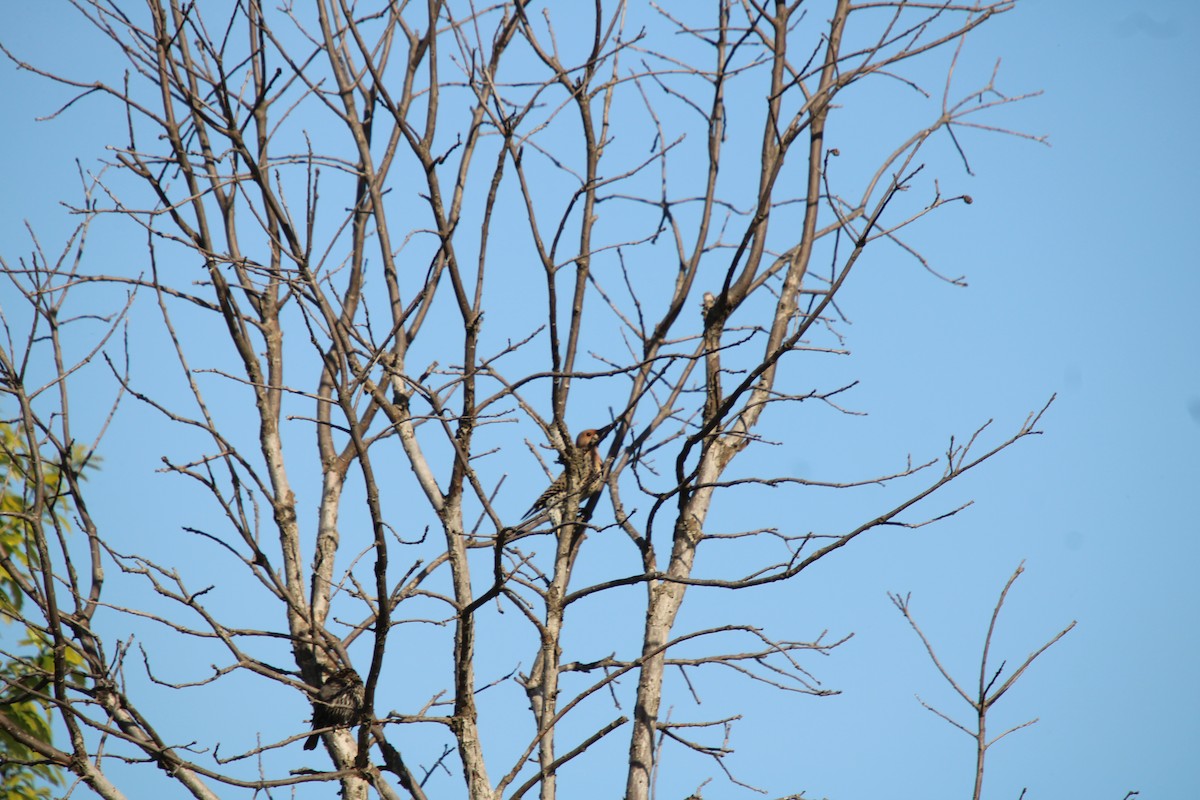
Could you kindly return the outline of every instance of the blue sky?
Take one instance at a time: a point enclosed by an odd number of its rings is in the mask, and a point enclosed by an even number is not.
[[[752,689],[731,697],[714,681],[705,711],[728,705],[747,714],[733,742],[753,784],[835,798],[966,796],[972,765],[971,741],[920,707],[913,694],[968,722],[886,592],[912,593],[914,612],[954,673],[970,684],[994,599],[1018,563],[1026,563],[1002,619],[992,658],[1015,664],[1074,619],[1079,626],[1043,657],[998,706],[993,731],[1038,716],[1039,723],[999,744],[990,757],[985,797],[1088,798],[1179,798],[1200,796],[1200,690],[1195,666],[1200,658],[1200,584],[1193,572],[1200,558],[1200,262],[1193,245],[1200,167],[1195,141],[1200,123],[1200,6],[1188,0],[1024,2],[970,39],[970,58],[1003,58],[1000,75],[1010,92],[1045,92],[1005,113],[1006,125],[1048,137],[1049,146],[1003,137],[976,138],[969,150],[974,177],[955,174],[953,189],[975,199],[921,224],[923,249],[942,273],[966,276],[969,288],[952,287],[897,256],[866,259],[846,290],[852,363],[828,365],[864,382],[850,404],[871,413],[864,420],[806,418],[797,441],[766,458],[781,474],[853,474],[862,465],[895,466],[885,459],[910,449],[916,458],[937,456],[951,434],[962,437],[990,418],[998,438],[1057,393],[1036,437],[1025,440],[925,508],[932,515],[973,497],[974,506],[938,526],[883,532],[794,584],[749,597],[701,599],[680,623],[698,624],[749,607],[792,636],[856,634],[847,645],[811,669],[840,696],[779,704]],[[29,249],[23,219],[50,241],[68,227],[57,201],[79,197],[74,158],[90,164],[121,120],[91,117],[95,104],[42,124],[32,119],[55,108],[56,92],[8,66],[1,67],[0,90],[10,107],[0,131],[0,253],[10,260]],[[85,69],[93,57],[74,23],[49,4],[19,4],[0,11],[0,39],[19,53],[64,68]],[[115,524],[141,525],[119,485],[155,468],[153,440],[123,445],[114,435],[95,483],[114,493],[104,511]],[[809,512],[827,526],[847,517],[846,498],[815,496]],[[634,557],[615,543],[591,543],[597,571]],[[881,503],[869,489],[848,495],[865,508]],[[718,776],[707,796],[726,797]],[[716,507],[714,528],[733,510]]]

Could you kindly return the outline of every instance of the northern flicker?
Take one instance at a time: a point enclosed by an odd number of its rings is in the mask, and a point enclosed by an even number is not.
[[[597,429],[585,429],[578,434],[573,452],[566,467],[537,499],[522,518],[526,520],[538,512],[555,510],[564,500],[569,488],[573,488],[580,505],[600,492],[603,486],[603,463],[597,447],[603,435]]]
[[[315,728],[346,727],[354,723],[361,716],[364,697],[364,684],[353,668],[347,667],[334,672],[322,686],[313,702],[312,726]],[[314,750],[320,739],[320,733],[313,733],[304,743],[303,750]]]

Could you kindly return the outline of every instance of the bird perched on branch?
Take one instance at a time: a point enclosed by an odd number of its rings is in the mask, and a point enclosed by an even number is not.
[[[322,686],[313,702],[312,724],[314,728],[348,727],[361,717],[364,697],[364,686],[362,680],[353,668],[347,667],[335,671]],[[314,733],[304,742],[303,750],[314,750],[320,739],[320,733]]]
[[[557,511],[571,491],[580,505],[600,492],[603,486],[603,462],[598,450],[598,445],[604,435],[598,430],[589,428],[582,431],[577,436],[574,450],[570,453],[566,467],[537,499],[521,519],[527,519],[541,511]]]

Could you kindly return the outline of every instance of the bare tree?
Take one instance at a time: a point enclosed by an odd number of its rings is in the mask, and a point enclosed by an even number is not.
[[[918,527],[961,510],[924,502],[949,483],[1038,429],[1041,410],[999,437],[983,426],[926,462],[901,457],[885,474],[817,478],[729,473],[738,455],[762,446],[762,422],[833,409],[853,384],[795,389],[828,354],[845,355],[838,296],[868,248],[925,262],[911,236],[925,217],[970,197],[943,195],[932,171],[967,167],[966,131],[1012,134],[994,114],[1011,102],[993,72],[962,89],[958,56],[968,35],[1014,2],[719,2],[674,7],[614,2],[564,4],[323,0],[308,4],[72,1],[125,70],[116,76],[50,74],[9,41],[4,52],[20,67],[77,92],[53,117],[99,107],[128,121],[101,167],[85,171],[79,234],[56,254],[36,247],[2,267],[25,305],[5,303],[4,404],[33,458],[22,518],[38,556],[20,579],[27,617],[56,647],[45,695],[67,735],[66,743],[22,742],[105,797],[122,797],[112,767],[149,762],[197,798],[339,780],[345,798],[426,796],[426,790],[472,798],[555,797],[564,764],[597,756],[606,737],[627,738],[626,798],[650,798],[669,748],[689,748],[726,767],[728,719],[676,719],[664,712],[665,671],[718,669],[786,692],[825,695],[805,661],[840,644],[824,634],[803,642],[767,634],[755,622],[679,630],[683,602],[698,591],[740,592],[800,577],[808,567],[883,526]],[[96,404],[106,384],[113,414],[140,415],[179,433],[163,446],[165,471],[191,482],[194,500],[161,536],[199,537],[215,549],[212,563],[168,564],[120,537],[121,520],[94,517],[73,449],[97,453],[110,415],[82,431],[71,410]],[[181,696],[226,681],[251,680],[264,710],[258,743],[230,756],[231,727],[213,743],[180,739],[170,715],[138,698],[123,620],[155,626],[137,671]],[[781,501],[769,525],[716,533],[707,525],[712,505],[751,486],[775,486],[781,495],[865,485],[893,486],[892,500],[843,530],[815,533]],[[628,630],[573,631],[567,611],[629,590],[644,591],[643,628],[631,649]],[[597,580],[572,581],[583,541],[600,536],[626,539],[640,563]],[[914,127],[882,117],[851,137],[836,121],[895,86],[926,119]],[[87,229],[101,223],[145,240],[138,262],[119,268],[84,251]],[[504,485],[518,470],[542,473],[521,442],[559,482],[531,520],[517,517],[534,497]],[[181,642],[210,654],[188,677],[158,677],[154,665]],[[481,636],[518,643],[530,665],[507,672],[480,654]],[[722,542],[755,563],[698,567],[697,554]],[[287,692],[315,708],[315,726],[277,720]],[[305,768],[300,741],[321,734],[334,769]],[[530,717],[481,708],[481,695],[527,696]],[[404,676],[439,669],[443,684],[420,698]],[[358,675],[363,690],[334,714],[340,684]],[[45,513],[60,494],[71,501],[71,519]],[[936,140],[961,159],[926,158]],[[852,141],[862,145],[843,168],[837,156]],[[173,365],[150,353],[147,342],[174,353]]]
[[[987,751],[993,745],[1009,735],[1037,723],[1037,718],[1023,722],[989,738],[987,723],[988,712],[1013,686],[1038,657],[1074,628],[1077,622],[1072,622],[1030,654],[1018,668],[1010,673],[1002,683],[996,685],[1005,671],[1007,659],[993,670],[989,658],[998,619],[1009,591],[1017,579],[1025,571],[1023,562],[1016,569],[1006,583],[994,608],[984,641],[976,692],[968,692],[950,674],[937,655],[936,650],[911,614],[911,595],[888,594],[891,600],[917,634],[938,671],[954,691],[970,705],[976,719],[975,730],[971,729],[917,697],[921,705],[975,740],[976,748],[976,763],[973,800],[981,798]]]

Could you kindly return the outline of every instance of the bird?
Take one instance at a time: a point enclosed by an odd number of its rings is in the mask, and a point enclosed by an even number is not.
[[[574,449],[569,455],[566,467],[534,502],[522,519],[528,519],[539,511],[550,511],[556,509],[563,501],[569,491],[573,491],[581,504],[600,492],[603,486],[603,463],[597,447],[603,436],[600,430],[590,428],[582,431],[577,436]]]
[[[318,692],[313,704],[312,726],[315,728],[344,727],[350,726],[361,716],[364,697],[364,686],[360,677],[352,667],[344,667],[330,675]],[[303,750],[312,750],[316,748],[321,734],[313,732],[303,744]]]

